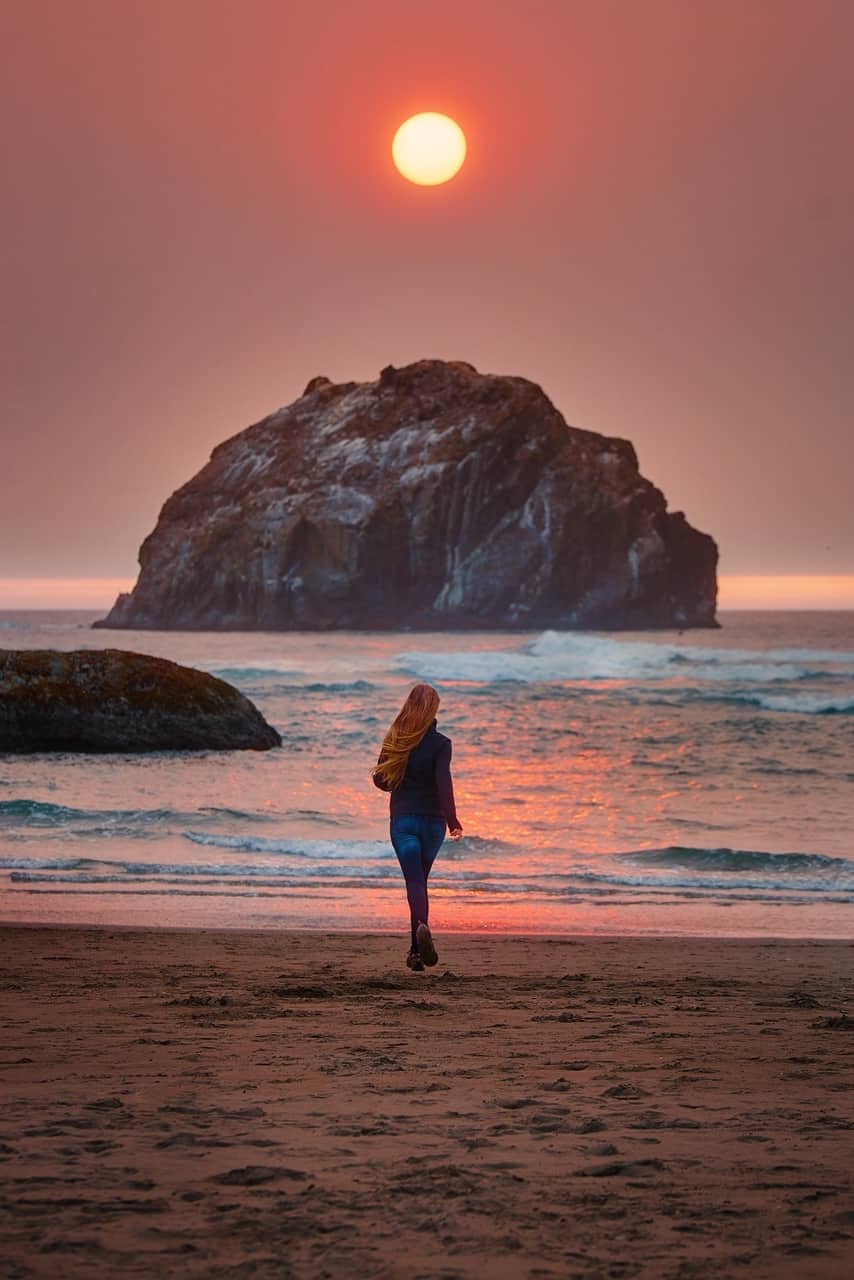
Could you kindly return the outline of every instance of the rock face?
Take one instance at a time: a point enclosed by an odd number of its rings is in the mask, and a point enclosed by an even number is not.
[[[0,650],[0,752],[145,752],[161,750],[200,750],[265,749],[282,745],[279,733],[266,722],[253,704],[233,687],[210,675],[160,658],[110,649],[101,651]]]
[[[399,369],[385,368],[376,382],[337,384],[315,377],[300,398],[218,446],[206,466],[168,500],[140,552],[140,574],[133,592],[120,596],[102,627],[185,629],[456,628],[626,628],[715,626],[717,548],[712,538],[691,528],[682,513],[667,513],[665,496],[641,475],[631,443],[569,427],[539,387],[523,378],[481,375],[469,364],[422,361]]]

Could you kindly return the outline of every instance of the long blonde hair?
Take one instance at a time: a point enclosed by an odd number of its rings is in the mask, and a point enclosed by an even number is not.
[[[412,688],[384,738],[378,762],[371,772],[385,790],[392,790],[402,782],[410,752],[423,738],[434,720],[440,701],[439,693],[431,686],[421,683]]]

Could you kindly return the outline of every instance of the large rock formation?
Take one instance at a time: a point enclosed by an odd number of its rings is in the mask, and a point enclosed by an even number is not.
[[[247,698],[225,682],[206,673],[152,656],[109,649],[101,651],[0,650],[0,752],[145,752],[161,750],[201,750],[266,749],[281,745],[281,737]]]
[[[712,538],[693,529],[681,513],[667,513],[664,495],[640,475],[634,449],[628,441],[569,427],[539,387],[523,378],[481,375],[469,364],[425,360],[400,369],[386,368],[376,382],[335,384],[322,377],[311,380],[301,398],[216,447],[208,464],[165,503],[155,529],[140,548],[140,576],[132,592],[120,596],[102,627],[222,629],[541,627],[596,628],[715,626],[717,548]]]

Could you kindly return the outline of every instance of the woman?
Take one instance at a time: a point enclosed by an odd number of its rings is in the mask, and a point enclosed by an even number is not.
[[[446,833],[446,823],[451,838],[458,841],[463,833],[456,814],[450,767],[452,748],[451,740],[437,731],[435,718],[440,699],[436,689],[423,683],[413,687],[385,736],[377,764],[372,771],[373,781],[379,789],[390,792],[390,834],[405,880],[411,919],[411,947],[405,963],[411,970],[423,971],[425,965],[435,965],[438,959],[428,922],[427,878]]]

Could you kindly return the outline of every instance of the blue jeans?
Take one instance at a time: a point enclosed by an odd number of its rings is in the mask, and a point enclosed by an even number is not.
[[[405,814],[392,819],[390,825],[390,837],[404,876],[411,919],[411,943],[413,951],[417,949],[416,932],[419,923],[428,923],[429,904],[427,889],[427,881],[432,865],[446,835],[446,823],[443,818],[416,814]]]

